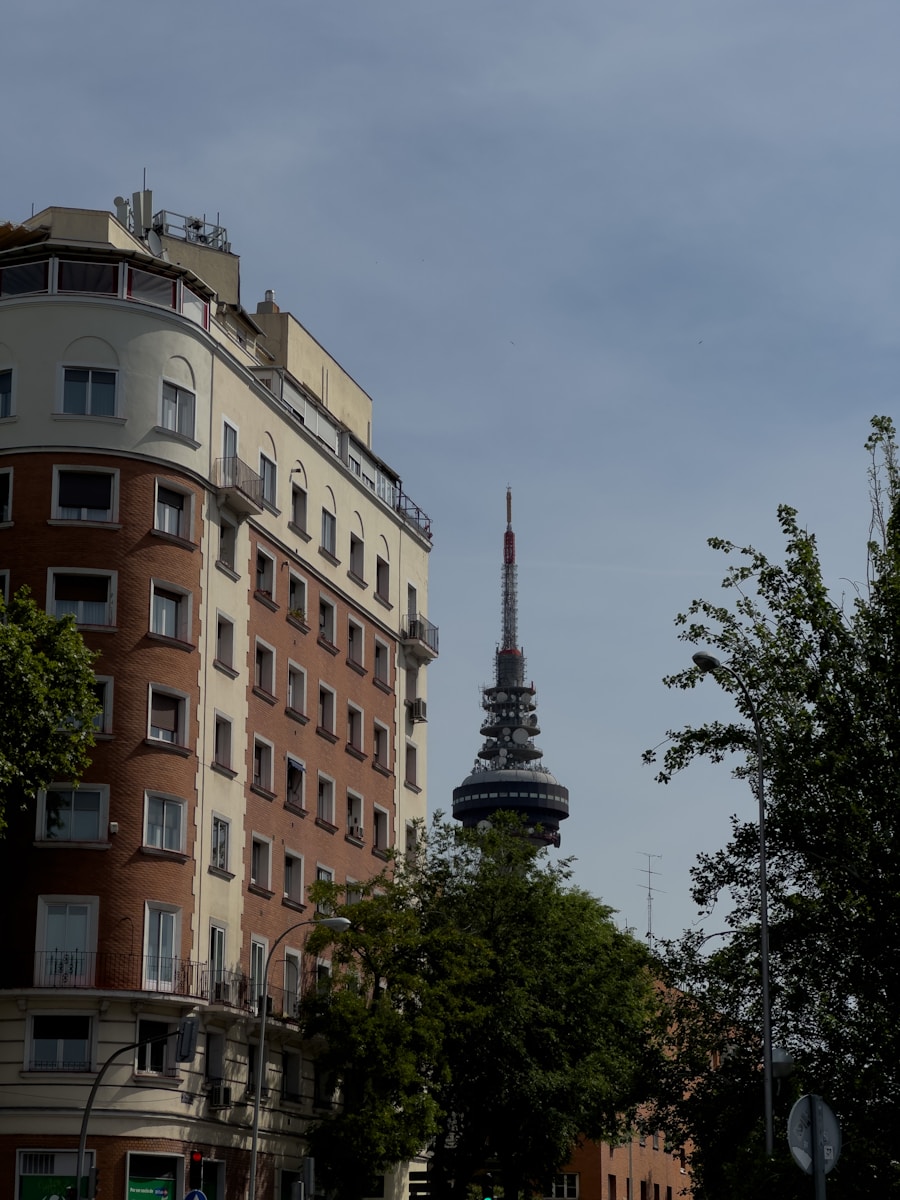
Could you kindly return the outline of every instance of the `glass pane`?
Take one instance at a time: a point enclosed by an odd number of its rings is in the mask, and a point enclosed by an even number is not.
[[[93,371],[91,383],[91,415],[111,416],[115,414],[115,388],[116,376],[114,372],[100,371]]]
[[[67,414],[82,415],[87,414],[88,381],[90,373],[86,370],[68,368],[64,374],[63,412]]]

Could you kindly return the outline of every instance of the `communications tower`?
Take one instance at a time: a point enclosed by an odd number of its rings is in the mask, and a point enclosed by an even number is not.
[[[507,522],[504,540],[502,579],[502,638],[495,654],[494,685],[483,688],[482,706],[486,715],[480,731],[485,740],[479,752],[472,772],[453,793],[453,816],[469,828],[489,820],[499,810],[517,812],[524,818],[530,833],[537,842],[560,845],[559,822],[568,817],[568,792],[542,764],[542,753],[532,740],[540,731],[536,709],[536,691],[533,683],[525,683],[525,657],[517,642],[517,571],[511,493],[507,488],[506,500]]]

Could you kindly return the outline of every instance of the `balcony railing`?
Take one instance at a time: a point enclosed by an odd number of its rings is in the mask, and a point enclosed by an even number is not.
[[[239,513],[260,513],[262,509],[263,481],[261,476],[242,460],[235,455],[216,459],[214,464],[213,481],[225,500]]]
[[[434,625],[421,614],[412,613],[405,616],[401,636],[405,647],[416,653],[425,661],[438,657],[438,627]]]

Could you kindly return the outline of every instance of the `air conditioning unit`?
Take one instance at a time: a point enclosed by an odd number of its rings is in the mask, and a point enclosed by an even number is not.
[[[425,700],[417,698],[408,702],[410,720],[416,723],[427,721],[427,708]]]
[[[210,1088],[209,1099],[210,1107],[214,1109],[218,1109],[230,1107],[232,1103],[232,1099],[231,1088],[222,1084],[215,1084]]]
[[[363,830],[361,825],[357,824],[351,824],[349,828],[349,835],[353,838],[359,840],[363,840]]]
[[[217,1002],[227,1004],[231,1003],[232,998],[230,981],[223,980],[219,980],[214,983],[213,994],[213,999]]]

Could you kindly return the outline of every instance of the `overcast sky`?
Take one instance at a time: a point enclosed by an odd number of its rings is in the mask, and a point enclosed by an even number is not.
[[[838,590],[863,577],[867,515],[864,442],[873,413],[896,414],[900,6],[893,0],[376,0],[110,3],[100,0],[31,0],[4,13],[2,218],[21,219],[48,205],[104,208],[141,187],[145,167],[155,207],[221,219],[242,262],[243,303],[251,312],[269,287],[375,398],[374,448],[401,473],[408,493],[434,520],[429,617],[440,627],[441,656],[429,669],[430,804],[449,809],[452,789],[469,772],[480,741],[479,685],[489,681],[500,624],[500,573],[506,485],[511,485],[519,554],[520,636],[537,689],[545,763],[571,791],[562,852],[576,855],[576,880],[619,911],[619,920],[647,934],[647,865],[654,871],[653,933],[670,937],[695,920],[687,874],[696,853],[724,843],[730,812],[755,813],[754,797],[723,768],[696,767],[664,789],[640,756],[679,723],[729,717],[729,700],[710,679],[691,693],[667,692],[659,680],[689,660],[672,620],[696,596],[716,597],[725,565],[705,541],[717,534],[781,554],[775,506],[788,501],[818,535],[829,576]]]

